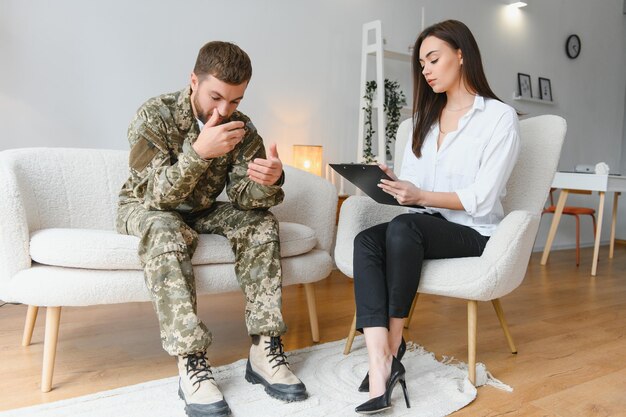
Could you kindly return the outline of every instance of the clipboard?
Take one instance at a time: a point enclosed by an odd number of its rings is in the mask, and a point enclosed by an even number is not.
[[[351,163],[349,164],[329,164],[333,169],[361,190],[375,201],[382,204],[392,205],[404,207],[419,208],[423,208],[423,206],[415,205],[402,205],[389,194],[377,186],[381,179],[385,179],[393,181],[378,165],[362,164],[357,164]]]

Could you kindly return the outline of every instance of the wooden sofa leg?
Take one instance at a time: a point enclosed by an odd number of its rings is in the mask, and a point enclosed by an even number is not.
[[[477,330],[477,301],[468,300],[468,366],[469,380],[474,386],[476,382],[476,352]]]
[[[316,307],[315,291],[312,283],[308,283],[304,285],[307,302],[308,309],[313,342],[320,342],[318,319]]]
[[[503,310],[500,303],[500,299],[493,299],[492,302],[494,308],[503,330],[508,343],[510,349],[513,354],[517,354],[517,350],[509,330],[507,323],[505,319]]]
[[[350,328],[349,334],[347,338],[346,343],[344,350],[344,355],[348,355],[350,353],[351,349],[356,333],[356,311]]]
[[[55,361],[59,327],[60,321],[61,307],[47,307],[46,312],[46,321],[44,345],[43,368],[42,373],[41,392],[50,392],[52,385],[52,381]]]
[[[37,317],[39,307],[30,305],[28,307],[24,329],[22,342],[22,346],[29,346],[31,342],[33,332]]]
[[[415,306],[417,302],[419,294],[417,292],[412,303],[410,311],[408,317],[405,319],[404,328],[407,329],[409,328],[410,322],[412,318],[412,316],[414,312]]]

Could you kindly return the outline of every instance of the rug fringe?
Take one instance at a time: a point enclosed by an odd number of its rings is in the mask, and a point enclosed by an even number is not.
[[[485,380],[478,380],[480,372],[477,372],[477,386],[487,385],[492,386],[495,388],[509,392],[513,392],[513,388],[493,376],[487,369],[483,363],[477,363],[477,371],[484,371]],[[468,370],[468,365],[464,362],[458,360],[453,356],[442,355],[440,362],[445,365],[450,365],[467,372]],[[434,356],[434,354],[425,350],[422,346],[411,341],[407,343],[407,350],[410,345],[412,349],[421,352],[427,352]]]
[[[486,371],[487,379],[487,385],[489,385],[502,390],[509,392],[513,392],[513,388],[507,384],[504,383],[496,378],[487,370],[484,371]]]

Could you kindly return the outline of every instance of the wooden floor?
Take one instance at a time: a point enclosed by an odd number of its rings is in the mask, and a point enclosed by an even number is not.
[[[546,268],[539,265],[540,252],[532,256],[526,279],[517,290],[501,299],[519,354],[511,355],[490,303],[479,303],[478,320],[478,361],[484,362],[493,375],[515,388],[509,393],[489,387],[480,388],[475,402],[454,416],[559,416],[563,417],[626,416],[626,247],[617,246],[615,260],[608,260],[608,247],[602,247],[597,278],[590,277],[591,249],[583,249],[581,267],[575,267],[573,251],[553,252]],[[40,312],[31,347],[20,347],[26,307],[7,305],[0,309],[0,410],[48,402],[175,375],[175,362],[161,350],[156,319],[150,303],[63,309],[53,390],[46,394],[40,392],[40,379],[44,314]],[[405,337],[440,355],[451,355],[466,361],[466,305],[463,301],[429,296],[420,296],[413,322]],[[199,314],[213,332],[215,342],[208,353],[214,365],[225,364],[246,356],[250,345],[243,321],[243,301],[240,293],[200,297]],[[345,338],[354,312],[352,281],[335,271],[330,278],[315,284],[322,343]],[[288,351],[311,345],[304,289],[299,286],[285,288],[283,309],[289,331],[284,340]]]

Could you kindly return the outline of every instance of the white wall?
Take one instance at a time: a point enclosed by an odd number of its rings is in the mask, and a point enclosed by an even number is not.
[[[251,55],[255,74],[240,109],[250,115],[267,142],[276,141],[285,162],[291,162],[291,144],[323,144],[326,161],[354,161],[357,131],[361,27],[364,22],[381,18],[388,48],[404,52],[419,33],[422,5],[426,10],[426,24],[449,18],[461,19],[472,29],[480,45],[489,81],[498,96],[531,116],[548,113],[559,114],[568,120],[568,134],[559,168],[572,169],[577,163],[606,161],[615,171],[621,166],[626,84],[626,32],[621,0],[526,0],[530,4],[515,16],[507,16],[504,4],[497,0],[387,0],[320,0],[313,2],[281,0],[240,0],[228,2],[189,0],[182,2],[148,0],[93,2],[77,0],[3,0],[0,4],[0,149],[34,146],[60,146],[126,148],[125,130],[136,108],[148,97],[182,88],[186,84],[198,49],[205,41],[216,39],[235,41]],[[555,106],[511,101],[518,72],[531,74],[535,93],[539,75],[551,79]],[[580,58],[569,61],[564,52],[565,38],[576,32],[583,42]],[[573,245],[574,224],[564,219],[554,246],[564,247]],[[410,101],[409,68],[391,67],[391,77],[400,78]],[[626,200],[622,205],[619,237],[626,238]],[[571,198],[570,203],[597,206],[597,197]],[[542,247],[549,222],[543,221],[536,246]],[[593,238],[590,227],[583,226],[583,243],[590,244]]]
[[[80,0],[32,1],[4,0],[0,3],[0,55],[2,59],[0,79],[0,149],[28,146],[63,146],[127,148],[126,128],[137,107],[149,97],[182,88],[186,85],[199,48],[207,41],[217,39],[233,41],[249,53],[253,62],[253,78],[240,109],[250,115],[267,142],[276,141],[285,161],[291,161],[291,144],[323,144],[327,160],[339,161],[355,153],[357,128],[361,27],[364,22],[380,18],[387,22],[390,47],[396,41],[405,49],[417,36],[420,6],[412,0],[393,1],[393,8],[382,2],[358,0],[340,1],[327,0],[308,3],[285,0],[217,2],[187,0],[183,2],[142,0],[130,1],[85,2]]]
[[[626,175],[626,90],[624,93],[624,109],[623,132],[622,141],[621,160],[621,164],[620,175]],[[621,217],[618,217],[617,228],[619,231],[618,237],[624,239],[626,227],[626,216],[622,215]],[[626,45],[626,32],[625,30],[623,44]],[[626,15],[626,0],[624,3],[624,12]],[[622,205],[624,205],[624,200],[622,200]]]

